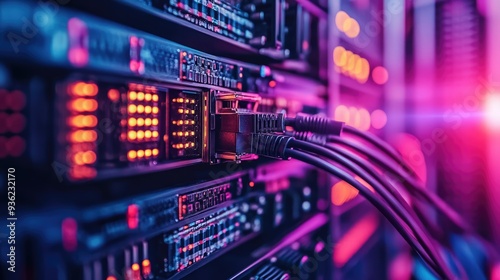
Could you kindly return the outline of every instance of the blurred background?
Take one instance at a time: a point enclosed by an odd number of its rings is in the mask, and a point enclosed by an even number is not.
[[[261,112],[295,117],[299,113],[326,116],[385,140],[402,155],[399,166],[410,165],[427,193],[437,193],[473,230],[478,236],[458,235],[455,226],[437,212],[434,205],[422,204],[405,189],[397,188],[411,206],[421,206],[418,215],[430,221],[432,237],[455,254],[471,279],[500,279],[500,259],[492,257],[500,250],[500,0],[127,0],[0,0],[0,188],[4,202],[12,173],[17,175],[16,207],[9,215],[19,217],[16,229],[17,275],[7,272],[12,251],[4,225],[0,242],[3,279],[91,280],[192,279],[435,279],[429,270],[382,215],[349,184],[297,161],[276,161],[220,148],[225,139],[215,134],[217,106],[256,108]],[[397,184],[399,179],[378,167],[380,175]],[[372,189],[368,183],[356,177],[365,187]]]

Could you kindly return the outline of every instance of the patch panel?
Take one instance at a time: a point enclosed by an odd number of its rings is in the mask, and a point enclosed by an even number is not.
[[[0,19],[0,33],[3,35],[0,40],[0,55],[8,62],[14,53],[20,52],[34,59],[29,62],[37,65],[67,68],[75,70],[83,69],[141,78],[148,82],[157,81],[178,84],[198,84],[210,87],[219,87],[238,90],[244,90],[256,87],[247,83],[254,83],[261,71],[261,66],[221,58],[200,52],[195,50],[158,37],[82,13],[62,9],[52,18],[52,24],[40,26],[37,38],[36,44],[23,44],[12,46],[7,35],[17,32],[22,33],[18,26],[13,24],[5,18]],[[40,8],[26,9],[25,5],[9,1],[0,4],[0,8],[6,13],[13,12],[17,13],[20,17],[33,18],[36,13],[44,13]],[[101,28],[106,25],[106,29]]]
[[[177,0],[154,0],[152,6],[169,13],[215,33],[223,35],[236,41],[243,42],[250,40],[253,36],[253,23],[249,18],[249,14],[235,6],[227,4],[221,1]]]

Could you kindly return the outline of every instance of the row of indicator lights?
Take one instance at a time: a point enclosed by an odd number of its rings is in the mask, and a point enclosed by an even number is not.
[[[128,99],[131,101],[148,101],[156,102],[159,100],[159,96],[156,94],[146,93],[142,92],[130,91],[128,93]]]
[[[346,36],[350,38],[354,38],[358,36],[360,32],[360,27],[358,22],[347,14],[347,13],[343,11],[339,11],[336,15],[335,19],[335,23],[337,27],[341,32],[345,33]]]
[[[172,121],[172,124],[181,126],[182,125],[193,125],[195,124],[195,120],[181,120],[175,121],[176,120]]]
[[[144,130],[146,131],[141,130],[135,131],[131,130],[133,131],[129,131],[127,135],[129,140],[140,140],[147,139],[156,138],[159,136],[159,132],[158,131]]]
[[[139,113],[140,114],[144,113],[149,114],[158,114],[159,110],[159,108],[155,106],[148,106],[131,104],[128,107],[128,112],[131,114]]]
[[[182,143],[174,144],[173,143],[172,148],[177,149],[191,148],[195,147],[195,143],[193,142],[190,142],[186,143]]]
[[[85,151],[83,152],[76,152],[73,156],[73,161],[76,165],[80,165],[91,164],[95,163],[96,159],[96,154],[92,151]]]
[[[69,174],[73,179],[81,179],[95,177],[96,173],[95,169],[89,165],[96,163],[97,157],[95,151],[90,148],[86,148],[79,143],[90,143],[97,140],[97,134],[94,129],[98,123],[97,117],[93,114],[98,108],[98,103],[95,97],[98,93],[99,89],[95,83],[79,81],[68,85],[68,94],[71,98],[67,105],[71,115],[67,119],[67,124],[71,130],[68,135],[67,139],[69,143],[68,156],[71,163]]]
[[[171,133],[174,135],[172,136],[178,136],[182,137],[185,136],[183,137],[190,136],[194,136],[195,134],[195,132],[193,131],[188,131],[184,132],[180,131],[181,132],[175,132]]]
[[[75,143],[93,142],[97,140],[97,132],[93,130],[77,130],[72,132],[71,132],[68,137],[68,141]]]
[[[141,126],[157,126],[159,122],[160,121],[156,118],[129,118],[128,120],[128,124],[130,127]]]
[[[155,148],[155,149],[135,150],[130,150],[127,155],[127,158],[130,160],[140,159],[143,158],[155,157],[159,155],[159,150]]]
[[[195,99],[183,98],[175,98],[171,100],[173,101],[171,102],[178,103],[184,103],[189,104],[187,103],[193,104],[197,101]]]
[[[77,128],[94,127],[97,125],[98,121],[97,122],[97,117],[93,115],[77,115],[75,116],[69,117],[67,121],[70,126]]]
[[[190,109],[192,110],[180,108],[178,110],[179,115],[180,114],[195,114],[195,110]]]
[[[365,83],[369,77],[370,71],[370,65],[367,59],[359,56],[341,46],[337,46],[333,52],[333,60],[336,67],[337,72],[340,72],[346,75],[356,79],[361,83]]]
[[[383,110],[377,109],[371,112],[363,108],[352,107],[348,107],[344,105],[340,105],[335,108],[335,120],[340,121],[364,131],[369,130],[370,126],[376,129],[381,129],[386,125],[387,121],[387,115]]]

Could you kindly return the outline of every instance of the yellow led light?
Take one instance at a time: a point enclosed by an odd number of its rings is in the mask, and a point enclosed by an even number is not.
[[[132,114],[135,113],[136,113],[137,109],[136,105],[135,105],[132,104],[128,106],[128,112]]]
[[[153,107],[152,109],[152,113],[155,114],[157,114],[159,111],[158,107]]]
[[[180,103],[183,103],[184,101],[184,99],[182,98],[178,98],[178,100],[176,100]]]
[[[191,147],[194,147],[195,145],[195,143],[193,142],[191,142]]]
[[[145,113],[150,114],[152,110],[151,106],[145,106]]]
[[[195,102],[195,100],[193,98],[191,101],[191,104],[194,104]]]
[[[139,92],[137,95],[137,100],[141,101],[144,100],[144,96],[145,96],[143,92]]]
[[[151,138],[152,134],[153,133],[149,130],[145,131],[145,137],[147,138]]]
[[[178,132],[177,135],[179,136],[183,136],[183,132]]]
[[[145,124],[146,126],[150,126],[152,122],[150,118],[146,118],[145,120]]]
[[[137,152],[133,150],[132,150],[128,152],[127,156],[129,160],[134,160],[137,156]]]
[[[152,151],[152,155],[155,156],[157,156],[159,154],[159,150],[157,149],[153,149]]]
[[[137,125],[139,126],[143,126],[144,124],[144,119],[142,118],[138,118],[137,121]]]
[[[145,155],[146,157],[150,157],[152,155],[152,151],[150,149],[146,149],[148,150],[145,150]]]
[[[144,137],[144,131],[140,130],[138,131],[137,132],[137,138],[139,139],[143,139]]]
[[[152,98],[153,101],[157,102],[159,99],[158,95],[153,95]]]
[[[190,123],[192,124],[190,125],[192,125],[196,124],[195,123],[194,119],[193,121],[192,119]]]
[[[146,108],[142,105],[138,105],[137,108],[137,112],[139,113],[143,113],[145,109]]]
[[[129,131],[128,134],[128,139],[131,140],[135,140],[137,137],[137,133],[134,131]]]
[[[153,120],[152,118],[152,125],[154,126],[158,125],[158,119],[154,118]]]
[[[190,102],[189,99],[185,99],[185,103],[189,103]]]
[[[178,108],[178,113],[182,113],[180,114],[184,113],[184,109],[180,108],[179,110]]]
[[[159,136],[159,135],[158,131],[153,131],[152,133],[152,137],[155,138]]]
[[[196,112],[193,110],[191,110],[191,114],[194,114]]]
[[[190,135],[193,136],[195,135],[195,132],[193,131],[191,131]]]
[[[137,157],[142,158],[144,155],[144,150],[138,150],[137,153]]]
[[[145,100],[147,101],[151,101],[152,99],[152,95],[150,93],[146,93],[144,97]]]
[[[128,96],[129,100],[133,101],[137,99],[137,93],[134,91],[130,91],[128,94]]]
[[[178,125],[183,125],[183,120],[179,120],[178,123]]]
[[[135,126],[136,126],[137,122],[138,121],[134,118],[130,118],[128,121],[128,125],[132,127]]]

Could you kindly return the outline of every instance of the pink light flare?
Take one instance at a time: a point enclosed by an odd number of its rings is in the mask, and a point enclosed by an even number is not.
[[[486,97],[484,104],[484,117],[487,127],[491,129],[491,130],[500,131],[500,94],[491,94]]]

